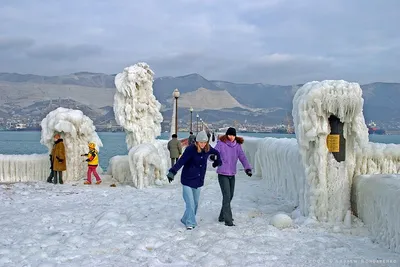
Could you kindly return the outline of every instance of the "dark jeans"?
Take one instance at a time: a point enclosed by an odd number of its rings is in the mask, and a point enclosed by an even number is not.
[[[172,168],[175,164],[177,160],[177,158],[171,158],[171,166]]]
[[[60,184],[63,184],[62,175],[62,171],[53,171],[54,175],[54,184],[57,184],[58,181]]]
[[[225,221],[226,224],[232,224],[233,218],[232,219],[231,203],[232,197],[233,199],[235,184],[235,176],[229,176],[218,174],[218,179],[220,186],[223,198],[222,202],[222,206],[219,217],[219,221]]]
[[[54,172],[55,171],[51,170],[48,179],[47,177],[47,182],[52,183],[53,182]]]

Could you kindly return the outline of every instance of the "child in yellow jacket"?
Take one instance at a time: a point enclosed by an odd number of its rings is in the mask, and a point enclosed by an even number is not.
[[[87,180],[83,183],[89,185],[91,184],[91,174],[93,173],[96,179],[96,184],[100,184],[102,182],[101,179],[96,170],[97,167],[99,162],[98,156],[98,152],[95,148],[95,144],[92,142],[91,141],[88,145],[89,149],[89,153],[80,155],[83,156],[87,156],[86,162],[88,162]]]

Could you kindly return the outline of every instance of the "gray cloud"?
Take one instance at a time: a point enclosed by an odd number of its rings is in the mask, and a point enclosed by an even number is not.
[[[101,47],[94,45],[83,45],[85,44],[68,46],[67,45],[59,44],[57,45],[48,45],[35,48],[31,50],[27,51],[27,56],[34,58],[45,59],[56,61],[60,61],[64,60],[71,61],[75,61],[79,59],[100,55],[102,51]]]
[[[141,61],[147,61],[158,76],[170,75],[174,76],[197,72],[209,79],[219,79],[240,82],[261,82],[273,84],[303,83],[310,80],[331,79],[346,79],[363,83],[373,81],[400,81],[399,72],[400,33],[397,29],[400,19],[400,1],[388,0],[383,2],[356,0],[350,1],[306,0],[302,1],[276,0],[267,1],[263,0],[182,0],[160,1],[153,0],[141,1],[135,0],[107,1],[89,0],[85,1],[71,0],[67,2],[44,0],[39,3],[26,0],[15,1],[3,0],[0,9],[0,43],[0,52],[7,50],[0,63],[0,71],[27,72],[50,75],[82,70],[112,73],[120,72],[126,66]]]
[[[8,51],[6,52],[8,52],[12,50],[15,51],[22,51],[34,45],[34,40],[30,38],[16,37],[0,37],[0,52]]]

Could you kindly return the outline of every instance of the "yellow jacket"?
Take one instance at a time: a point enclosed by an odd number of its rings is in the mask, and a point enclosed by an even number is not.
[[[91,149],[87,155],[88,159],[85,161],[87,161],[89,166],[97,166],[99,162],[98,157],[98,151],[96,149],[92,149],[92,151]]]

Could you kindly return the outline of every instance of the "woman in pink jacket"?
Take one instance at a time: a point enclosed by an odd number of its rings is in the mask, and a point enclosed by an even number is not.
[[[237,137],[235,128],[228,128],[226,134],[219,138],[215,149],[219,151],[222,163],[222,165],[217,168],[218,178],[223,198],[221,211],[219,217],[219,222],[225,222],[225,225],[230,226],[234,226],[233,221],[231,207],[231,201],[234,194],[235,182],[235,178],[237,167],[237,162],[239,159],[244,168],[247,175],[251,177],[252,175],[251,167],[246,157],[241,145],[244,141],[242,137]]]

